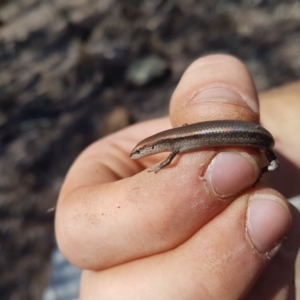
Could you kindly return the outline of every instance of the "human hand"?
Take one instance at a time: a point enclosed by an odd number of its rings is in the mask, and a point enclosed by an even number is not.
[[[298,138],[300,130],[300,103],[299,99],[300,91],[300,81],[266,91],[259,95],[261,116],[261,123],[272,132],[276,142],[274,147],[277,151],[280,162],[280,166],[279,170],[275,172],[273,176],[266,176],[263,180],[264,183],[275,188],[289,198],[300,194],[300,188],[299,184],[300,180],[300,138]]]
[[[291,215],[296,213],[289,206],[283,197],[274,190],[260,186],[251,189],[261,170],[259,151],[243,147],[208,149],[178,155],[170,165],[156,174],[147,172],[146,168],[165,158],[166,154],[160,154],[133,161],[129,159],[129,153],[138,141],[150,135],[169,128],[207,120],[224,119],[237,119],[257,122],[259,118],[256,92],[249,75],[242,63],[229,56],[217,55],[201,58],[188,68],[172,97],[170,107],[170,118],[164,118],[134,125],[98,141],[92,145],[80,155],[69,172],[61,192],[56,212],[56,232],[58,244],[65,257],[84,270],[81,285],[81,299],[242,299],[293,299],[294,264],[298,246],[299,225]]]

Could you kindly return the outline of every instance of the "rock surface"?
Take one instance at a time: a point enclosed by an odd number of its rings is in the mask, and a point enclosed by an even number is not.
[[[53,230],[53,210],[61,184],[68,168],[80,151],[94,140],[129,123],[166,114],[170,96],[185,68],[196,58],[209,53],[222,52],[235,55],[244,61],[253,75],[257,88],[261,90],[295,80],[300,78],[300,1],[256,0],[233,1],[190,0],[186,1],[174,0],[51,0],[0,0],[0,179],[0,299],[40,299],[49,275],[49,256],[54,243]],[[151,68],[155,60],[156,68]]]

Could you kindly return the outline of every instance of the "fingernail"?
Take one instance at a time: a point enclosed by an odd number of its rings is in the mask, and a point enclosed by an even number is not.
[[[291,216],[288,208],[283,202],[283,201],[274,195],[254,194],[249,200],[247,211],[246,228],[246,233],[250,241],[256,250],[260,253],[266,253],[277,247],[280,240],[288,229],[291,223]]]
[[[211,188],[215,194],[221,197],[227,197],[235,195],[243,190],[248,187],[253,185],[259,173],[259,169],[257,164],[253,158],[247,153],[235,151],[230,151],[226,152],[222,152],[218,153],[212,161],[207,170],[204,177]]]
[[[191,99],[191,103],[195,103],[203,101],[221,101],[232,102],[236,103],[240,105],[244,103],[246,105],[251,108],[254,112],[258,112],[258,107],[255,103],[257,102],[251,100],[239,93],[231,89],[223,87],[211,87],[203,90],[194,97]]]

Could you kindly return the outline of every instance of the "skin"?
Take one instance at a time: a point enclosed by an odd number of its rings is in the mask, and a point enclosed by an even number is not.
[[[261,185],[252,188],[262,165],[258,150],[242,147],[209,149],[178,155],[171,164],[156,174],[145,169],[164,159],[166,154],[160,154],[137,160],[130,160],[129,154],[134,146],[144,138],[165,129],[207,120],[226,119],[237,119],[258,122],[259,114],[257,94],[251,78],[244,65],[238,59],[225,55],[213,55],[201,58],[193,63],[184,74],[171,99],[169,117],[149,121],[131,126],[95,142],[81,154],[70,169],[61,191],[57,207],[55,224],[57,241],[61,251],[70,262],[85,270],[82,274],[80,299],[189,299],[294,299],[294,266],[299,243],[299,224],[297,211],[290,206],[282,195],[274,189]],[[283,157],[283,170],[296,169],[299,175],[300,160],[298,152],[288,147],[299,147],[300,140],[295,139],[300,125],[298,118],[286,118],[288,124],[278,126],[275,120],[279,117],[283,118],[289,109],[280,109],[286,105],[300,113],[300,105],[295,101],[289,101],[295,93],[265,92],[261,97],[261,123],[275,136],[277,149]],[[295,189],[291,180],[286,180],[280,188],[283,193]],[[265,176],[276,189],[279,171]],[[296,130],[290,135],[284,130]]]

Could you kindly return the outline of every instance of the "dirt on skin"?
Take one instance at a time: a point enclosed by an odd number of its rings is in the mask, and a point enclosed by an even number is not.
[[[235,1],[187,0],[155,0],[151,1],[133,0],[9,0],[0,0],[0,182],[0,299],[40,299],[49,277],[50,263],[50,254],[54,244],[53,224],[54,212],[50,209],[55,206],[59,190],[68,168],[80,151],[94,140],[131,123],[167,114],[169,98],[184,70],[196,58],[206,54],[220,52],[233,54],[245,62],[253,76],[258,89],[262,90],[299,79],[300,75],[300,1],[253,0]]]

